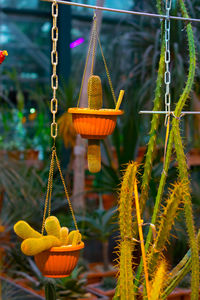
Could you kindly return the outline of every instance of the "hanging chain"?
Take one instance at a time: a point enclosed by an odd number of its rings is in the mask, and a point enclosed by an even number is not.
[[[90,74],[92,77],[93,73],[94,66],[95,56],[96,51],[97,35],[97,19],[96,12],[94,12],[93,21],[94,24],[93,29],[93,37],[92,35],[93,40],[93,44],[92,59],[91,70],[91,74]]]
[[[170,14],[171,4],[171,0],[166,0],[166,14],[167,18],[165,20],[165,63],[166,67],[164,80],[165,82],[166,87],[165,98],[165,108],[166,114],[165,121],[165,125],[166,127],[169,121],[171,110],[170,112],[171,102],[170,85],[171,81],[170,64],[170,40],[170,17],[169,19]]]
[[[56,151],[55,140],[57,136],[57,125],[55,117],[58,109],[58,102],[56,96],[56,92],[58,88],[58,76],[56,72],[58,61],[57,43],[58,41],[58,29],[57,25],[58,11],[58,4],[56,0],[52,4],[52,10],[53,24],[51,34],[52,32],[52,43],[51,60],[53,73],[51,77],[51,86],[53,93],[53,97],[51,100],[51,112],[53,116],[53,121],[51,124],[51,136],[54,140],[54,144],[52,148],[52,153],[49,173],[45,203],[43,218],[42,227],[42,235],[44,234],[46,214],[48,209],[48,217],[51,213],[51,201],[53,182],[54,164],[55,160],[56,162],[64,188],[64,190],[69,206],[73,219],[76,230],[78,230],[77,222],[76,221],[71,202],[70,201],[67,189],[61,169],[59,161],[57,155]]]
[[[54,143],[57,136],[57,126],[56,119],[55,117],[57,112],[58,102],[56,96],[56,92],[58,88],[58,75],[56,74],[56,70],[58,62],[57,41],[58,43],[58,29],[57,25],[58,11],[58,5],[57,0],[53,0],[55,1],[52,4],[52,12],[53,24],[51,33],[52,37],[52,44],[51,59],[52,69],[53,73],[51,77],[51,86],[53,93],[53,97],[51,100],[51,112],[53,116],[53,121],[51,124],[51,136],[54,140]]]
[[[109,72],[106,61],[104,56],[102,47],[98,33],[97,26],[97,19],[96,12],[94,12],[93,21],[93,25],[90,40],[88,49],[87,56],[82,79],[81,86],[78,99],[77,106],[78,107],[79,107],[81,95],[82,95],[83,86],[86,72],[90,55],[92,55],[92,61],[91,65],[90,76],[94,75],[93,74],[94,65],[96,49],[97,47],[97,42],[98,42],[103,60],[107,76],[110,87],[114,102],[116,105],[117,101],[116,98],[112,84],[111,78]]]

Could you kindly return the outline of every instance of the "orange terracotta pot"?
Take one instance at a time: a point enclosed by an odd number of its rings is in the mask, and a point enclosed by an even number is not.
[[[80,251],[80,250],[84,248],[84,244],[82,241],[82,243],[76,246],[67,247],[53,247],[50,249],[46,251],[44,251],[34,256],[36,264],[43,275],[43,276],[48,277],[56,278],[67,277],[69,276],[76,266],[78,262]]]
[[[72,117],[74,126],[76,132],[82,136],[82,138],[91,139],[103,139],[112,134],[115,128],[118,115],[122,115],[124,111],[120,110],[108,109],[103,109],[97,110],[85,108],[69,108],[67,112],[72,113]]]

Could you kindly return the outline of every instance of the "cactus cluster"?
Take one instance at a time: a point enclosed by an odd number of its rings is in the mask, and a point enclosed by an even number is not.
[[[101,80],[99,76],[91,75],[88,81],[88,107],[91,109],[95,109],[97,110],[102,108],[102,89]],[[96,139],[90,139],[92,140],[88,140],[88,150],[87,154],[88,162],[88,168],[91,173],[96,173],[100,171],[101,169],[101,157],[100,140]]]
[[[75,246],[81,243],[81,236],[80,231],[76,230],[69,232],[68,227],[61,227],[58,219],[54,216],[51,216],[46,219],[45,224],[45,229],[48,235],[44,236],[35,230],[26,222],[22,220],[18,221],[14,226],[14,230],[17,235],[24,240],[21,245],[21,249],[24,254],[30,256],[35,255],[41,252],[49,249],[53,247],[68,246]]]

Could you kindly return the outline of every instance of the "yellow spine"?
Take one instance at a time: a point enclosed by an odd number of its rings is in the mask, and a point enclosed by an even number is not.
[[[38,238],[42,237],[42,235],[31,227],[27,222],[21,220],[17,222],[14,226],[14,230],[15,232],[19,237],[23,239],[32,238]]]

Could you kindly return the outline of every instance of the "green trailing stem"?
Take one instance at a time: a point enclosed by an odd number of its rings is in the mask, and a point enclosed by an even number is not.
[[[198,245],[196,237],[192,209],[192,201],[190,191],[190,186],[189,177],[186,159],[182,143],[180,132],[179,124],[179,120],[175,119],[173,121],[174,141],[178,164],[179,176],[182,181],[186,183],[187,187],[187,193],[184,198],[184,209],[187,229],[189,238],[189,242],[191,250],[191,262],[192,266],[191,281],[191,299],[193,300],[198,299],[199,291],[199,260]]]
[[[167,281],[167,286],[164,291],[162,295],[162,299],[166,299],[166,298],[174,289],[180,282],[185,276],[187,274],[191,271],[191,250],[190,248],[183,258],[179,263],[170,273],[171,276],[168,282]],[[200,248],[200,229],[197,236],[198,248]]]
[[[116,293],[113,299],[130,300],[135,300],[133,281],[133,268],[132,264],[133,256],[132,258],[133,244],[133,198],[134,186],[133,184],[136,178],[137,168],[137,163],[129,163],[124,174],[121,186],[118,205],[119,215],[120,241],[118,247],[118,266],[119,272]]]
[[[187,35],[189,47],[189,55],[190,59],[189,70],[187,81],[185,87],[181,96],[176,106],[175,111],[175,116],[180,117],[181,112],[184,105],[190,94],[194,80],[195,74],[196,59],[195,52],[195,47],[193,33],[191,24],[189,23],[187,26]],[[164,187],[166,182],[167,174],[170,162],[172,150],[173,142],[173,122],[172,125],[172,129],[169,135],[169,137],[166,154],[165,163],[161,177],[155,204],[153,215],[151,222],[153,224],[157,223],[156,222],[159,211],[161,201],[164,190]],[[145,247],[147,252],[152,238],[152,230],[150,227],[148,234]],[[138,286],[142,270],[142,260],[139,266],[136,277],[135,285]],[[179,0],[183,17],[188,17],[187,11],[183,1]]]
[[[141,212],[142,213],[144,209],[146,202],[148,198],[149,187],[149,183],[151,178],[151,174],[156,147],[157,135],[159,124],[160,117],[159,114],[153,114],[151,123],[151,127],[149,135],[150,135],[150,138],[148,143],[147,152],[144,165],[144,171],[142,179],[141,192],[140,200]],[[162,33],[161,53],[160,57],[158,73],[155,94],[153,111],[157,111],[161,110],[162,106],[162,92],[165,67],[165,47],[164,36]]]
[[[170,236],[170,232],[174,223],[177,213],[180,204],[183,199],[185,192],[186,186],[181,182],[180,182],[173,185],[173,189],[170,189],[170,194],[166,202],[166,205],[160,219],[158,227],[159,229],[157,233],[155,241],[148,256],[148,262],[149,270],[150,274],[153,274],[155,270],[157,264],[164,249],[165,245],[168,240]]]

